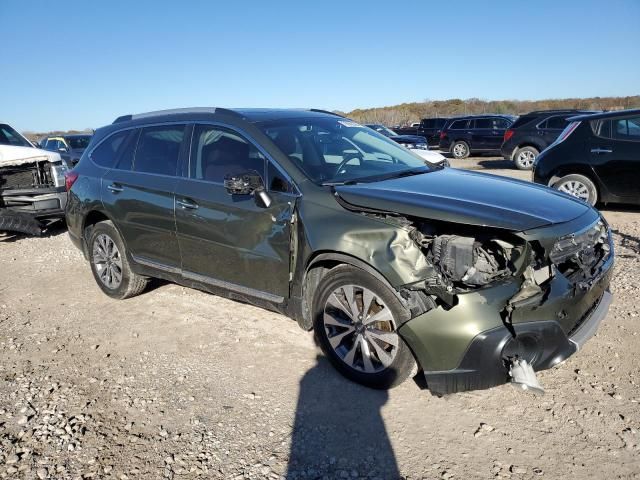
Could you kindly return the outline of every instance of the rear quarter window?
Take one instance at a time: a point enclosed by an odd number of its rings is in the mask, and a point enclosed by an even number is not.
[[[91,152],[90,157],[94,163],[102,167],[111,168],[115,165],[119,153],[122,149],[128,136],[130,135],[131,131],[125,130],[126,131],[117,132],[111,135],[104,140]]]
[[[520,128],[521,127],[528,124],[537,118],[539,118],[533,115],[523,115],[516,119],[516,120],[511,126],[512,129]]]
[[[455,130],[467,128],[468,122],[470,121],[466,120],[457,120],[452,122],[448,128],[452,130]]]

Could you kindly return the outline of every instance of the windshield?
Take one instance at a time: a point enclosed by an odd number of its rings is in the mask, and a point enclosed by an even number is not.
[[[91,139],[91,135],[81,135],[83,136],[78,136],[66,137],[65,139],[71,149],[86,149],[89,144]]]
[[[291,160],[302,169],[311,180],[318,184],[341,183],[382,179],[405,174],[427,172],[430,168],[423,159],[390,140],[383,135],[347,119],[333,118],[286,119],[257,124]]]
[[[6,124],[0,124],[0,145],[6,145],[26,147],[34,147],[26,139],[11,127]]]

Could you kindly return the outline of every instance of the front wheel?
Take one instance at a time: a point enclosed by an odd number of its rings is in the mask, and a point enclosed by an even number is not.
[[[455,141],[451,147],[451,154],[457,159],[463,159],[468,157],[470,153],[469,147],[466,142],[462,141]]]
[[[369,387],[379,389],[387,389],[398,385],[411,375],[416,365],[413,354],[397,332],[400,322],[408,318],[408,314],[397,298],[384,283],[358,268],[345,265],[331,269],[321,281],[315,293],[313,306],[315,334],[323,351],[337,370],[349,379]]]
[[[514,162],[517,168],[521,170],[531,170],[536,158],[540,152],[536,148],[527,146],[518,149],[515,154],[514,158]]]
[[[590,179],[585,176],[577,174],[570,174],[559,179],[553,186],[555,189],[573,196],[593,206],[598,202],[598,195],[596,186]]]

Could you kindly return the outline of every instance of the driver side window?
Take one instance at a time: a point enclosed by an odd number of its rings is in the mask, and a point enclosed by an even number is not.
[[[222,127],[210,125],[196,125],[194,132],[190,162],[190,178],[218,183],[222,184],[226,175],[240,174],[251,170],[258,172],[263,179],[265,178],[265,158],[256,147],[235,131]]]

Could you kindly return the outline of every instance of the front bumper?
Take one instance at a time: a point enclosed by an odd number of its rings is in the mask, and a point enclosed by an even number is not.
[[[511,323],[504,322],[506,302],[518,291],[518,284],[508,283],[458,295],[458,304],[448,310],[439,307],[414,318],[400,327],[399,333],[412,349],[423,371],[427,386],[432,393],[439,395],[469,390],[490,388],[508,381],[508,359],[515,356],[526,359],[536,371],[551,368],[578,351],[595,332],[607,313],[612,297],[608,290],[613,268],[613,254],[602,266],[596,281],[585,291],[571,285],[560,273],[552,280],[542,303],[516,308],[511,315]]]

